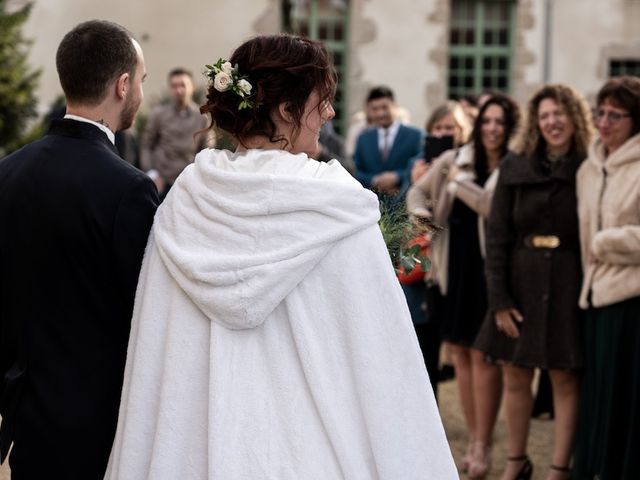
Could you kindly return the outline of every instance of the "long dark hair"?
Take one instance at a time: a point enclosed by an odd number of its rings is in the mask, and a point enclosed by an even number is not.
[[[295,123],[293,141],[298,135],[307,99],[315,89],[319,95],[318,108],[334,99],[337,77],[327,51],[321,43],[289,34],[278,34],[251,38],[236,49],[229,60],[232,65],[237,66],[240,74],[246,77],[253,87],[251,99],[254,107],[238,110],[239,97],[231,91],[219,92],[213,86],[213,82],[208,88],[207,101],[200,109],[202,113],[211,113],[212,124],[228,132],[241,143],[252,136],[265,136],[272,142],[288,142],[283,136],[279,135],[270,114],[282,103],[287,103],[287,108]]]
[[[474,165],[477,181],[483,184],[489,175],[487,154],[482,141],[482,124],[485,113],[490,106],[495,105],[499,106],[502,110],[504,115],[505,129],[505,136],[504,141],[501,147],[500,158],[504,157],[508,150],[509,142],[518,128],[520,120],[520,109],[517,103],[509,96],[499,93],[493,93],[480,108],[478,115],[475,120],[472,135],[472,140],[474,148]]]

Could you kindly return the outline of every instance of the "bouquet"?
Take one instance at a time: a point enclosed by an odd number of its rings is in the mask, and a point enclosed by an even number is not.
[[[428,271],[431,265],[428,253],[431,235],[437,231],[436,227],[428,221],[411,217],[407,212],[404,203],[395,203],[381,202],[381,217],[379,223],[380,228],[391,259],[401,283],[413,283],[423,278],[424,274]]]

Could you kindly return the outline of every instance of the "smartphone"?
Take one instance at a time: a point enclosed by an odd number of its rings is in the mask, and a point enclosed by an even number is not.
[[[444,152],[453,148],[453,136],[441,136],[427,135],[425,139],[424,152],[424,158],[427,163],[430,163]]]

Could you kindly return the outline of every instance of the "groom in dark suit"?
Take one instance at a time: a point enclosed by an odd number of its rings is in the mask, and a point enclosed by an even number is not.
[[[67,100],[67,116],[53,122],[47,135],[0,161],[0,412],[2,416],[0,451],[3,462],[13,442],[10,460],[13,479],[101,480],[105,471],[116,426],[130,324],[138,274],[158,199],[153,181],[118,157],[113,133],[130,127],[143,97],[142,82],[146,74],[142,50],[126,29],[110,22],[92,21],[78,25],[63,38],[56,55],[57,70]]]
[[[364,131],[358,138],[353,158],[356,168],[356,178],[366,187],[372,189],[382,196],[393,197],[398,194],[401,184],[406,176],[409,160],[421,154],[422,136],[422,131],[414,127],[403,125],[395,118],[396,106],[393,93],[389,88],[383,86],[372,89],[369,93],[367,99],[367,107],[373,126]]]

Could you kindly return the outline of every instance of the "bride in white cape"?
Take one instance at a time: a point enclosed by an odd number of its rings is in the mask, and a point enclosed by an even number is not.
[[[446,480],[458,478],[403,295],[395,275],[377,223],[379,215],[377,197],[352,178],[337,161],[321,164],[304,153],[317,147],[318,127],[335,113],[327,101],[335,82],[324,48],[317,43],[287,35],[258,37],[245,43],[232,56],[231,82],[239,83],[239,68],[255,97],[216,88],[216,74],[228,67],[221,61],[213,72],[208,104],[212,119],[242,140],[238,152],[203,150],[181,175],[157,213],[145,256],[136,298],[117,432],[105,479],[114,480],[153,480],[200,479],[244,480],[423,479]],[[249,100],[249,109],[268,108],[270,97],[260,98],[275,73],[259,66],[273,60],[301,68],[278,67],[283,77],[291,71],[305,78],[288,77],[281,87],[299,91],[269,110],[278,133],[288,140],[284,148],[276,135],[244,136],[220,113],[225,103]],[[249,114],[244,107],[235,111],[242,118]],[[304,111],[292,107],[296,101],[303,103]],[[259,113],[249,115],[257,123]]]

